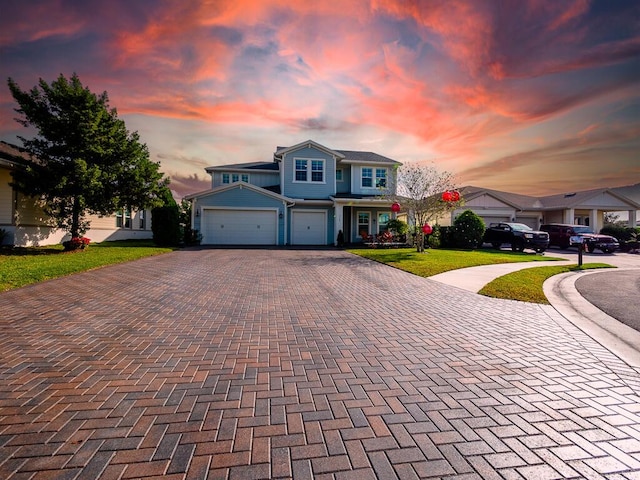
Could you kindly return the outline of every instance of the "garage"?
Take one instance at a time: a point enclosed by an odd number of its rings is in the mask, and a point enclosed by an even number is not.
[[[327,245],[327,220],[326,211],[291,210],[291,245]]]
[[[275,245],[277,241],[277,210],[212,209],[204,208],[202,213],[203,217],[201,222],[202,244],[215,245]]]

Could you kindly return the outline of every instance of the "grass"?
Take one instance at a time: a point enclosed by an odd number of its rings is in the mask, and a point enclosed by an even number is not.
[[[152,241],[142,240],[134,241],[116,241],[91,244],[87,249],[73,252],[64,252],[61,245],[42,247],[16,248],[9,250],[0,250],[0,291],[4,291],[54,278],[92,269],[107,265],[125,262],[148,256],[166,253],[174,249],[155,246]]]
[[[615,268],[610,265],[602,263],[590,263],[583,264],[581,268],[576,265],[548,266],[533,268],[529,268],[505,275],[494,280],[481,289],[479,293],[486,296],[497,298],[517,300],[534,303],[549,304],[548,300],[544,294],[543,289],[543,285],[544,281],[553,276],[558,274],[587,269],[610,268]]]
[[[423,253],[416,252],[414,248],[404,248],[400,249],[352,249],[348,251],[366,258],[395,267],[422,277],[428,277],[451,270],[475,266],[508,263],[559,260],[559,258],[549,257],[534,254],[492,250],[462,250],[430,249]]]

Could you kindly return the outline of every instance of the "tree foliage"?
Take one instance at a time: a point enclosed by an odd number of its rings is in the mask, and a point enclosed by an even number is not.
[[[96,95],[83,85],[75,73],[69,80],[62,75],[50,84],[40,78],[38,85],[25,92],[9,77],[8,86],[19,107],[15,111],[22,116],[15,120],[23,126],[36,128],[37,134],[33,139],[19,137],[34,160],[27,168],[14,170],[12,186],[24,194],[44,199],[46,213],[55,220],[58,227],[69,231],[73,237],[79,236],[89,228],[86,214],[108,215],[122,208],[138,209],[150,208],[159,203],[158,194],[169,182],[159,170],[159,163],[150,161],[147,146],[141,142],[137,132],[129,132],[115,109],[110,108],[107,92]]]
[[[466,210],[459,215],[458,215],[454,221],[454,232],[456,244],[458,247],[465,248],[476,248],[481,245],[485,230],[485,224],[482,218],[472,211],[470,210]]]
[[[424,236],[421,226],[434,221],[453,210],[461,204],[461,200],[454,202],[445,202],[442,198],[442,192],[456,189],[453,174],[440,171],[433,166],[409,164],[399,168],[397,172],[397,194],[396,199],[409,214],[410,223],[416,227],[416,243],[418,251],[424,251]]]

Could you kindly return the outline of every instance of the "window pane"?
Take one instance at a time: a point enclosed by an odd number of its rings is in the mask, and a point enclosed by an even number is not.
[[[222,183],[227,184],[230,182],[230,177],[228,173],[223,173],[222,176]]]
[[[362,187],[372,187],[373,183],[372,182],[373,172],[371,168],[363,168],[362,171]]]
[[[336,169],[336,180],[340,182],[341,181],[343,180],[343,171],[342,169],[338,169],[337,171]]]
[[[247,174],[243,174],[241,177],[242,181],[248,183],[249,181],[249,175]]]
[[[386,173],[387,173],[386,169],[376,169],[376,186],[378,187],[382,187],[382,188],[386,187]]]
[[[390,213],[386,212],[382,213],[378,213],[378,219],[379,233],[381,233],[387,230],[388,230],[388,223],[390,220]]]
[[[233,174],[232,177],[232,182],[238,182],[239,180],[239,175],[237,174]]]
[[[316,160],[312,160],[311,165],[312,170],[311,179],[314,182],[324,182],[324,162]]]
[[[307,180],[307,161],[305,160],[295,160],[295,180],[298,181],[306,182]]]

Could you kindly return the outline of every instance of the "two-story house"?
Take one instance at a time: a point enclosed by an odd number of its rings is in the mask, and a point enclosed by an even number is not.
[[[211,175],[212,189],[185,197],[192,202],[192,227],[202,234],[202,244],[216,245],[336,245],[340,230],[346,243],[361,242],[363,233],[374,235],[383,232],[392,216],[390,198],[395,192],[395,170],[400,166],[399,162],[372,152],[333,150],[310,140],[290,147],[278,147],[271,161],[209,167],[205,170]]]

